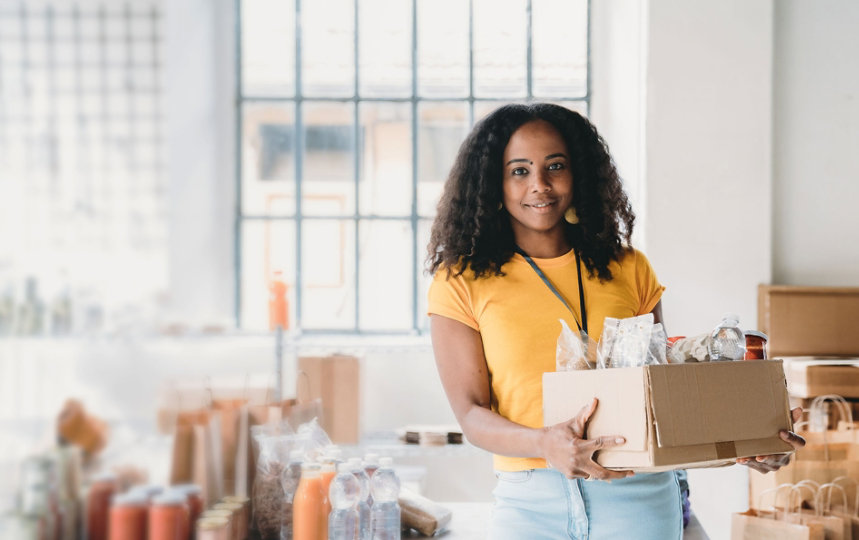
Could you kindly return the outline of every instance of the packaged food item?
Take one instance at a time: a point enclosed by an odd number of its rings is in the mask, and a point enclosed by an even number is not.
[[[147,540],[147,527],[149,502],[142,493],[127,493],[114,496],[112,502],[109,514],[108,536],[109,540]]]
[[[666,352],[667,344],[667,337],[661,323],[654,323],[654,318],[652,312],[644,315],[622,319],[606,317],[597,352],[597,368],[638,367],[645,365],[667,364]]]
[[[247,528],[247,524],[242,522],[243,520],[243,511],[244,507],[241,503],[229,502],[221,502],[216,504],[211,508],[214,510],[225,510],[231,512],[231,518],[230,537],[234,540],[238,540],[242,538],[242,530]]]
[[[253,520],[262,540],[279,540],[280,535],[284,497],[281,476],[288,463],[288,458],[292,443],[290,434],[267,426],[254,426],[252,434],[258,453],[253,489]]]
[[[768,358],[767,351],[767,343],[768,339],[767,335],[761,332],[752,330],[748,330],[744,332],[746,350],[743,359],[746,360],[760,360]]]
[[[251,517],[250,504],[250,500],[248,497],[239,495],[232,495],[223,497],[222,502],[242,505],[238,517],[239,522],[238,527],[239,535],[236,540],[246,540],[249,535],[250,521]]]
[[[227,518],[215,517],[202,518],[196,522],[196,535],[197,540],[231,540],[229,535],[230,531],[230,523]]]
[[[195,484],[178,484],[180,485],[171,486],[169,490],[180,493],[185,495],[189,510],[189,515],[190,523],[193,524],[196,522],[203,510],[204,505],[202,495],[202,490],[200,486]],[[192,540],[195,538],[195,529],[193,526],[191,529]]]
[[[588,361],[588,353],[589,349],[593,350],[596,347],[589,347],[590,343],[587,343],[587,335],[582,332],[574,332],[564,320],[560,318],[561,332],[558,338],[556,350],[556,371],[566,371],[582,369],[590,369],[594,366]]]
[[[148,530],[148,540],[186,540],[190,533],[190,520],[187,500],[184,494],[168,491],[153,498],[149,509]]]
[[[95,476],[88,490],[85,515],[87,540],[107,540],[110,502],[117,490],[117,481],[115,475],[111,473],[105,473]]]
[[[301,478],[293,501],[293,540],[314,540],[323,535],[323,531],[327,532],[327,528],[322,527],[324,522],[322,515],[325,496],[322,489],[322,482],[319,463],[305,462],[302,465]]]
[[[402,525],[416,530],[426,536],[433,536],[444,530],[452,518],[451,510],[427,498],[407,489],[401,489],[399,495],[399,504],[401,509]]]

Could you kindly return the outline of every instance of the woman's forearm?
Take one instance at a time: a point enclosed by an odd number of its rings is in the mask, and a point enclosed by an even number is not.
[[[543,446],[543,428],[532,428],[510,421],[497,413],[485,407],[474,405],[458,419],[466,437],[471,444],[495,454],[513,457],[544,457]]]

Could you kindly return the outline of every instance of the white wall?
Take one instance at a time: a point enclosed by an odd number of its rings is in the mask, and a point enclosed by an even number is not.
[[[859,3],[848,0],[825,0],[810,2],[799,0],[778,0],[775,11],[774,114],[773,277],[776,283],[798,285],[859,286],[859,213],[855,207],[859,197],[859,71],[857,64],[859,45]]]
[[[233,290],[234,262],[233,254],[235,185],[234,162],[234,35],[233,0],[184,0],[180,2],[164,2],[165,117],[167,121],[167,184],[169,188],[169,269],[170,283],[168,305],[172,319],[197,326],[217,323],[228,328],[233,324],[234,306]]]

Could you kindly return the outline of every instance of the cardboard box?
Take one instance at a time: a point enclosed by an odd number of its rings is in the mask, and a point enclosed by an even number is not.
[[[343,444],[354,444],[359,442],[360,436],[359,424],[360,380],[360,363],[357,357],[336,355],[327,357],[299,357],[298,366],[297,393],[303,400],[305,381],[303,375],[307,376],[306,381],[309,385],[309,399],[322,399],[322,417],[319,423],[334,443]]]
[[[544,426],[572,419],[594,397],[599,398],[599,404],[589,423],[588,437],[623,435],[628,441],[622,446],[599,452],[596,461],[606,468],[651,472],[684,468],[720,466],[733,463],[735,458],[789,452],[794,449],[777,435],[781,429],[790,429],[791,423],[782,361],[751,361],[678,364],[585,371],[551,372],[543,374]]]
[[[819,396],[834,394],[847,398],[859,398],[859,359],[843,360],[792,359],[786,362],[785,369],[789,395],[799,398],[813,398]]]
[[[859,288],[804,287],[760,285],[758,292],[758,329],[768,335],[768,350],[770,358],[781,356],[859,356],[859,332],[855,331],[856,322],[859,318]]]

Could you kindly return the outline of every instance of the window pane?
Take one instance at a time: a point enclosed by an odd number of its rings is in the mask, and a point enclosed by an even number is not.
[[[302,214],[307,215],[354,215],[355,207],[355,166],[354,105],[350,103],[317,103],[304,103],[303,110],[303,143]]]
[[[510,102],[507,101],[481,101],[479,102],[475,102],[474,107],[474,122],[475,124],[492,112],[498,108]]]
[[[474,0],[474,87],[475,97],[522,97],[526,96],[527,24],[525,0]]]
[[[302,87],[304,95],[313,96],[352,96],[354,92],[354,0],[327,0],[323,1],[302,2]]]
[[[302,324],[305,329],[352,329],[355,325],[355,255],[354,220],[305,220],[302,224],[302,253],[301,264],[303,284],[302,293]]]
[[[532,87],[534,95],[547,97],[556,96],[571,97],[584,96],[587,90],[587,22],[588,13],[586,0],[532,0],[532,36],[533,80]]]
[[[468,131],[468,104],[463,102],[440,103],[436,102],[424,102],[419,106],[418,177],[418,214],[424,216],[431,216],[435,214],[436,206],[456,154]]]
[[[269,284],[274,273],[279,271],[288,288],[287,297],[290,308],[289,316],[291,326],[295,320],[295,293],[294,289],[296,272],[296,235],[295,222],[291,220],[244,220],[241,227],[242,248],[241,291],[241,312],[242,326],[247,329],[264,330],[269,328],[268,310]]]
[[[293,96],[295,92],[295,6],[292,0],[246,0],[241,2],[242,34],[242,82],[243,92],[247,95],[274,95]]]
[[[360,207],[361,214],[389,215],[402,216],[411,215],[412,193],[412,154],[411,105],[407,103],[363,103],[360,108],[361,136],[361,158]]]
[[[427,315],[428,303],[427,298],[430,284],[432,281],[432,276],[427,274],[426,269],[426,260],[431,233],[432,221],[423,219],[418,222],[418,238],[417,261],[418,285],[418,327],[423,332],[429,332],[429,318]]]
[[[360,281],[360,330],[407,330],[412,328],[412,237],[410,221],[377,220],[362,220],[359,225]]]
[[[412,23],[411,2],[383,0],[361,0],[359,14],[360,95],[364,96],[387,97],[406,97],[412,94]]]
[[[570,101],[554,100],[550,102],[555,104],[577,112],[586,117],[588,116],[588,106],[587,102],[583,101]]]
[[[247,215],[292,215],[295,211],[295,138],[294,105],[290,102],[282,104],[267,104],[245,103],[242,109],[242,212]]]
[[[466,97],[469,91],[469,48],[468,27],[469,15],[468,2],[460,0],[418,0],[418,86],[420,95],[430,97]]]

